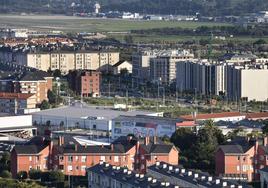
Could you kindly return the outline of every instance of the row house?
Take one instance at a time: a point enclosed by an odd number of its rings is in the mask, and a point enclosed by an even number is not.
[[[231,142],[226,145],[222,145],[217,149],[215,157],[216,167],[216,174],[226,179],[233,179],[247,181],[251,182],[252,181],[259,180],[259,170],[267,166],[268,162],[268,147],[267,145],[268,137],[265,137],[261,140],[243,138],[239,138],[235,139]]]
[[[50,140],[44,139],[42,143],[34,144],[31,142],[24,145],[15,146],[11,154],[12,160],[15,162],[11,164],[12,174],[14,178],[19,171],[24,171],[28,172],[30,169],[51,170],[59,170],[63,171],[65,175],[78,176],[84,176],[86,172],[86,168],[96,165],[101,161],[103,162],[107,162],[112,165],[126,167],[131,170],[135,170],[142,173],[146,172],[146,168],[158,161],[163,161],[174,165],[178,165],[179,153],[178,149],[172,145],[166,144],[155,138],[151,138],[147,137],[143,139],[138,139],[131,136],[125,137],[120,137],[108,146],[93,146],[81,145],[75,142],[65,142],[63,137],[60,136],[57,140]],[[38,160],[35,160],[38,155]]]

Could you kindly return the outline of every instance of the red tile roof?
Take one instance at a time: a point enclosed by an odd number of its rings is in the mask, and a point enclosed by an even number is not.
[[[223,112],[221,113],[204,114],[197,114],[196,119],[198,120],[211,119],[218,118],[233,117],[242,116],[244,115],[239,112]],[[191,115],[186,115],[179,117],[185,120],[194,120],[193,116]]]
[[[27,99],[32,96],[33,96],[33,94],[17,93],[12,93],[0,92],[0,99]]]
[[[268,112],[261,112],[257,113],[247,113],[246,116],[247,119],[268,119]]]
[[[180,123],[176,123],[176,126],[179,127],[191,127],[196,126],[195,122],[193,121],[184,121]]]

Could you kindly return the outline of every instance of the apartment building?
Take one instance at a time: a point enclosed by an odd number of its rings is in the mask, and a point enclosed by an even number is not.
[[[249,187],[247,186],[243,186],[240,184],[233,181],[231,182],[227,180],[217,177],[210,176],[209,174],[203,172],[187,169],[186,169],[182,166],[177,166],[173,165],[163,162],[158,161],[157,163],[149,167],[148,168],[147,175],[157,179],[165,179],[165,181],[169,182],[176,185],[180,187],[185,187],[198,188],[203,187],[201,188],[232,187],[236,188]]]
[[[229,65],[231,66],[227,66],[227,75],[226,79],[227,85],[227,95],[229,99],[236,100],[243,99],[249,101],[266,101],[268,98],[268,70],[267,65],[253,65],[235,66]]]
[[[140,51],[142,52],[137,52],[132,54],[132,67],[133,65],[132,71],[132,75],[138,83],[141,83],[150,79],[150,59],[156,57],[157,51]]]
[[[4,113],[13,114],[23,113],[26,110],[32,110],[36,109],[36,102],[35,98],[33,94],[15,93],[10,93],[0,92],[0,112]]]
[[[97,71],[89,70],[81,71],[83,70],[79,70],[77,71],[73,71],[69,72],[68,76],[68,80],[70,88],[78,94],[86,97],[93,96],[91,97],[96,97],[100,96],[101,76],[101,72]]]
[[[69,70],[85,69],[103,71],[107,72],[112,71],[111,67],[119,61],[119,52],[105,51],[88,51],[84,50],[78,51],[48,51],[50,52],[42,51],[18,50],[17,51],[10,49],[0,49],[1,53],[0,54],[0,59],[4,62],[12,62],[16,64],[30,67],[35,68],[39,70],[45,71],[50,70],[55,71],[53,70],[59,69],[63,74],[67,74]]]
[[[28,172],[31,168],[45,170],[58,169],[63,171],[65,175],[80,176],[84,176],[86,172],[86,167],[91,167],[99,163],[100,161],[109,163],[113,165],[124,167],[143,173],[146,172],[146,167],[153,164],[158,160],[163,161],[177,165],[178,163],[179,153],[175,146],[160,142],[160,140],[146,137],[143,141],[133,137],[122,137],[113,142],[111,145],[104,146],[96,145],[92,146],[82,145],[74,141],[65,141],[64,137],[60,136],[57,140],[50,140],[42,139],[43,143],[31,141],[27,144],[15,147],[11,154],[11,158],[15,162],[11,164],[12,174],[14,178],[19,171],[24,171]],[[27,149],[31,147],[31,151]],[[36,159],[33,161],[33,156]]]
[[[192,61],[181,61],[183,62],[178,62],[176,65],[176,80],[177,90],[181,92],[195,92],[200,94],[207,95],[211,94],[216,95],[224,94],[226,90],[225,75],[225,67],[224,65],[213,63],[215,62],[199,61],[194,62]]]
[[[143,187],[150,188],[179,188],[179,186],[171,184],[170,182],[162,180],[160,177],[160,179],[156,179],[150,176],[149,176],[142,174],[135,173],[127,168],[123,168],[119,166],[114,166],[107,163],[100,162],[100,163],[94,166],[87,169],[88,179],[88,188],[139,188]]]
[[[154,82],[159,82],[165,84],[170,84],[174,82],[176,82],[176,63],[180,62],[181,61],[194,60],[194,54],[193,54],[186,50],[168,50],[166,51],[162,51],[157,54],[155,58],[150,58],[150,80]]]
[[[244,138],[237,138],[232,141],[226,145],[221,145],[216,152],[215,156],[216,166],[216,174],[226,179],[233,179],[245,181],[255,181],[259,180],[259,169],[266,167],[268,163],[268,138],[264,136],[264,138],[260,140]]]
[[[20,74],[16,75],[8,75],[1,77],[0,82],[0,88],[1,92],[9,92],[16,93],[29,94],[33,94],[33,98],[35,98],[36,104],[40,104],[43,100],[48,100],[47,95],[48,90],[52,90],[52,81],[53,77],[52,77],[45,72],[41,71],[32,72],[28,71],[29,72],[25,71]]]

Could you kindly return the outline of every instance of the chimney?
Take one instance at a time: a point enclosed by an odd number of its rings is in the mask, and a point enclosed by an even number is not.
[[[148,145],[150,141],[150,137],[148,136],[147,135],[144,139],[144,145]]]
[[[62,136],[59,136],[58,139],[58,145],[61,146],[62,146]]]
[[[139,153],[139,149],[140,145],[139,141],[137,141],[136,145],[136,149],[137,155]]]
[[[268,136],[265,136],[263,139],[263,145],[266,146],[267,146],[268,142]]]
[[[111,144],[111,151],[114,151],[114,146],[115,145]]]
[[[154,136],[153,139],[153,144],[157,144],[157,136]]]

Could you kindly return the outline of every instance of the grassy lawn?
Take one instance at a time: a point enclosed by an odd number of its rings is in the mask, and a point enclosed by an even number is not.
[[[21,16],[19,15],[0,15],[0,27],[20,27],[36,29],[43,30],[59,30],[71,32],[97,32],[120,31],[126,31],[144,29],[160,28],[169,27],[177,27],[188,28],[193,29],[200,26],[210,26],[229,25],[223,23],[201,22],[190,22],[154,21],[136,21],[130,20],[108,19],[94,19],[78,17],[68,16],[54,15],[56,16],[34,15]]]

